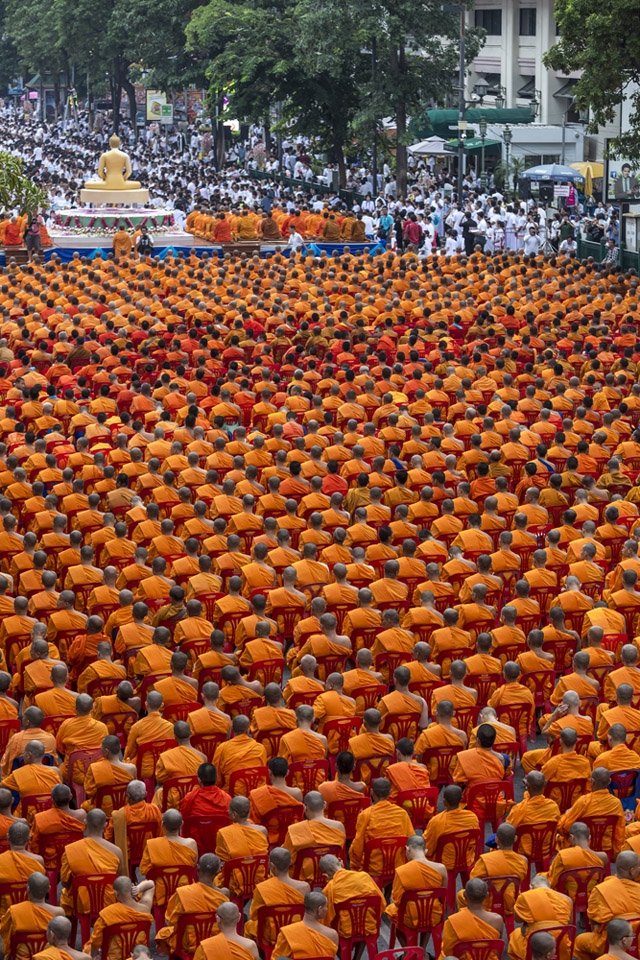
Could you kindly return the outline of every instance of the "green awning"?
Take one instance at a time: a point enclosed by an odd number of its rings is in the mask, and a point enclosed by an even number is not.
[[[447,110],[437,109],[427,111],[411,120],[410,133],[416,140],[423,139],[435,135],[448,139],[452,136],[452,127],[457,128],[458,120],[458,109]],[[477,124],[481,119],[485,119],[488,124],[511,125],[532,123],[534,119],[530,107],[508,108],[483,108],[475,107],[465,110],[464,118],[468,123]]]
[[[469,153],[481,153],[482,149],[482,139],[478,137],[465,138],[463,142],[465,151]],[[502,150],[501,141],[485,138],[484,147],[486,155],[500,155]],[[458,140],[455,139],[448,142],[445,146],[446,152],[457,152],[458,148]]]

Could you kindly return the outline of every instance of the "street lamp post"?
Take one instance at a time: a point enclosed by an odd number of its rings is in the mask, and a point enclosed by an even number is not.
[[[503,141],[505,146],[506,156],[506,161],[505,165],[506,169],[506,176],[505,180],[507,188],[507,196],[509,192],[509,185],[510,171],[509,167],[510,159],[510,147],[512,140],[512,132],[508,124],[504,126],[503,135]]]
[[[484,116],[479,120],[479,130],[482,144],[481,149],[481,175],[480,179],[481,187],[483,193],[486,189],[486,185],[487,181],[485,165],[485,141],[487,133],[487,122]]]

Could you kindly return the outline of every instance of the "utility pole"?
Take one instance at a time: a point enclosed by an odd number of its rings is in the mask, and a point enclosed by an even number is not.
[[[445,3],[441,5],[441,10],[445,12],[458,12],[460,17],[459,42],[459,107],[458,130],[458,183],[457,188],[458,202],[462,210],[462,193],[464,166],[464,148],[463,131],[466,106],[465,97],[465,47],[466,5],[458,3]]]
[[[378,192],[378,183],[377,178],[378,174],[377,151],[377,117],[374,110],[373,127],[372,156],[372,199],[375,205]],[[376,88],[377,56],[377,40],[375,34],[372,38],[372,46],[371,50],[372,64],[371,70],[372,78],[372,89],[375,104]]]

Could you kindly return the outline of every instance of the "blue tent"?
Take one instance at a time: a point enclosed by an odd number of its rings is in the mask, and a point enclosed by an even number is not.
[[[560,182],[567,181],[584,183],[584,176],[574,169],[568,166],[554,163],[545,165],[535,166],[524,171],[521,175],[522,178],[537,181],[549,179]]]

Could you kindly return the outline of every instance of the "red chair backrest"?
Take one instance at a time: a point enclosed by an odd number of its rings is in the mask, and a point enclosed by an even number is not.
[[[443,886],[437,888],[405,891],[402,896],[398,908],[398,927],[409,927],[413,930],[422,931],[430,930],[442,924],[444,917],[444,907],[447,897],[447,888]],[[407,922],[408,914],[412,920]]]
[[[372,935],[367,933],[367,927],[373,918],[377,922],[376,940],[379,933],[380,922],[382,910],[382,903],[379,895],[374,894],[351,898],[349,901],[334,904],[335,917],[332,926],[339,931],[343,914],[350,929],[349,941],[366,939]]]
[[[416,830],[424,829],[428,821],[435,812],[437,808],[439,793],[439,787],[430,787],[426,788],[400,791],[393,802],[407,811]]]
[[[8,743],[13,734],[19,732],[21,729],[21,723],[20,719],[16,718],[14,719],[4,719],[0,725],[0,755],[4,754]]]
[[[355,836],[357,819],[361,811],[370,806],[370,801],[369,797],[361,794],[359,795],[354,793],[354,798],[343,799],[334,801],[327,804],[327,817],[343,823],[347,841],[352,840]]]
[[[396,867],[406,862],[406,837],[385,837],[381,838],[373,838],[365,842],[364,847],[363,863],[362,870],[371,876],[385,879],[394,877]],[[375,874],[372,869],[372,859],[376,854],[381,856],[382,860],[381,868],[376,868]]]
[[[573,946],[576,934],[576,927],[573,925],[558,925],[550,923],[544,924],[536,925],[536,930],[541,930],[552,935],[556,942],[556,952],[550,960],[558,960],[560,954],[564,955],[567,951],[569,956],[573,956]],[[527,945],[526,960],[532,960],[532,953],[530,945],[530,937],[527,937]],[[561,947],[562,941],[566,942]]]
[[[453,781],[453,770],[457,756],[464,748],[460,740],[460,746],[439,747],[426,749],[422,755],[421,762],[428,768],[431,780],[435,785],[440,786],[447,785]]]
[[[466,960],[499,960],[503,956],[504,948],[504,943],[501,939],[478,940],[459,940],[453,947],[453,956]]]
[[[639,775],[640,777],[640,770],[636,769],[629,770],[611,771],[610,773],[611,781],[609,789],[612,794],[622,800],[636,795],[636,782]]]
[[[355,717],[339,717],[323,721],[322,732],[330,742],[330,753],[334,755],[347,750],[349,739],[356,734],[360,726],[360,721]],[[332,735],[337,734],[337,741],[332,745]]]
[[[434,857],[435,862],[442,863],[445,847],[450,851],[446,861],[453,864],[447,869],[456,873],[467,869],[468,851],[472,846],[475,851],[480,835],[480,831],[477,827],[453,833],[442,834],[438,840]]]
[[[530,824],[522,824],[517,827],[514,851],[526,856],[533,863],[540,864],[549,858],[555,849],[555,841],[557,825],[556,821],[551,820]]]
[[[163,718],[173,723],[183,720],[187,721],[189,714],[201,708],[201,702],[195,701],[191,703],[181,704],[175,704],[167,706],[163,709]]]
[[[553,781],[548,781],[544,790],[545,796],[555,800],[563,813],[570,808],[578,797],[588,792],[589,782],[588,778],[579,778],[569,782]]]
[[[73,913],[79,915],[84,914],[96,918],[104,907],[107,891],[110,891],[117,874],[101,874],[99,875],[73,875],[71,886],[71,896]],[[79,891],[83,891],[83,895],[88,899],[89,908],[86,912],[80,909],[80,899],[78,895]]]
[[[586,911],[588,896],[593,888],[604,880],[605,874],[605,865],[596,866],[574,867],[562,871],[557,879],[555,888],[558,892],[569,896],[574,902],[576,912]]]
[[[126,792],[127,784],[115,784],[110,786],[103,786],[98,788],[94,800],[94,806],[100,809],[105,805],[105,800],[109,799],[112,811],[124,807],[126,804],[127,796]]]
[[[283,846],[287,835],[288,827],[292,824],[300,822],[304,819],[304,805],[300,803],[280,808],[270,814],[260,821],[266,828],[270,838],[277,834],[278,838],[274,845],[278,846]]]
[[[247,897],[252,895],[256,885],[267,877],[269,869],[268,862],[268,854],[259,855],[236,858],[223,862],[223,886],[229,887],[234,874],[234,887],[238,890],[241,885],[242,892],[235,893],[235,897]],[[238,880],[237,870],[240,875],[240,884]]]
[[[386,770],[393,758],[391,754],[382,757],[368,758],[357,760],[355,766],[354,777],[358,779],[362,779],[368,784],[372,782],[375,778],[383,777]]]
[[[420,718],[420,712],[413,712],[401,714],[386,714],[383,718],[380,728],[381,732],[391,734],[396,742],[400,739],[405,738],[416,740],[418,733],[418,722]]]
[[[147,840],[161,835],[162,831],[161,827],[153,821],[148,822],[127,824],[127,836],[128,858],[130,867],[141,862]]]
[[[31,957],[47,948],[48,944],[45,931],[38,932],[27,932],[13,933],[10,938],[9,943],[8,957]]]
[[[4,902],[7,906],[28,900],[26,881],[19,881],[15,882],[3,881],[0,884],[0,902]]]
[[[329,764],[327,760],[321,759],[316,760],[294,761],[289,764],[287,780],[290,785],[297,784],[302,780],[301,788],[303,795],[311,791],[317,790],[318,783],[326,781],[329,776]]]
[[[475,813],[480,822],[485,821],[497,822],[501,820],[508,800],[513,800],[513,780],[488,780],[482,783],[467,787],[464,794],[467,809]]]
[[[215,751],[219,745],[227,740],[228,734],[221,732],[220,733],[204,734],[193,734],[191,738],[191,743],[194,748],[199,750],[207,756],[208,761],[212,763]]]
[[[195,787],[199,784],[197,775],[189,775],[185,776],[168,778],[162,785],[162,809],[166,810],[168,806],[170,791],[176,791],[180,801]]]
[[[248,796],[251,790],[255,789],[268,783],[269,779],[269,772],[267,766],[258,766],[235,771],[230,774],[229,779],[228,792],[233,796],[239,795]],[[239,785],[243,788],[239,790]]]
[[[182,945],[189,928],[196,944],[215,935],[218,931],[215,912],[205,912],[201,913],[183,913],[178,916],[175,933],[176,943],[175,957],[184,960],[194,955],[183,950]]]
[[[610,815],[606,816],[590,816],[582,818],[589,828],[591,838],[590,845],[593,844],[592,849],[608,852],[612,852],[613,846],[614,832],[619,820],[618,815]]]
[[[149,946],[150,931],[153,918],[150,914],[146,916],[141,914],[137,919],[105,927],[103,931],[102,949],[102,957],[114,956],[116,948],[120,950],[120,956],[122,960],[130,956],[135,946],[142,943]]]
[[[165,751],[174,748],[177,744],[174,738],[169,739],[145,742],[138,744],[136,759],[137,776],[142,779],[142,771],[144,760],[151,756],[153,760],[154,769],[160,754]]]
[[[319,862],[322,857],[326,855],[334,855],[340,858],[344,856],[344,847],[333,843],[333,845],[316,846],[302,849],[298,851],[293,870],[293,875],[295,879],[302,879],[303,871],[305,874],[305,879],[309,882],[312,889],[317,887],[322,888],[326,883],[326,879],[319,869]],[[309,879],[307,868],[310,860],[313,866],[313,877]]]
[[[302,901],[298,904],[288,904],[272,906],[264,905],[258,908],[256,917],[257,925],[256,942],[261,951],[265,952],[265,946],[272,948],[275,943],[279,931],[282,927],[301,920],[304,915],[304,907]],[[266,933],[267,927],[274,938],[267,939]]]

